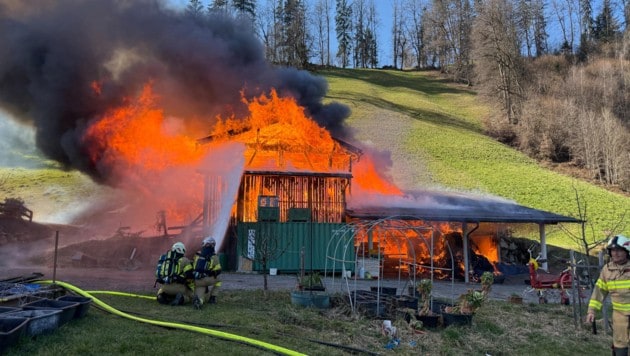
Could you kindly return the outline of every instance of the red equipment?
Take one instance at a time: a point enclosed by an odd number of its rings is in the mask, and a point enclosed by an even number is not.
[[[565,269],[559,274],[554,274],[539,272],[539,262],[546,262],[546,260],[541,260],[539,256],[535,258],[532,257],[532,249],[531,246],[528,250],[530,257],[528,264],[530,279],[530,287],[538,291],[539,301],[542,304],[547,303],[546,290],[553,289],[560,289],[560,295],[561,303],[567,305],[569,304],[569,296],[566,290],[572,288],[573,279],[570,266]]]

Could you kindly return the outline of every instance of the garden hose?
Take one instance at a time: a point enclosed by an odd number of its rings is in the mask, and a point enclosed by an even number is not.
[[[377,355],[379,354],[369,351],[353,347],[328,342],[314,339],[306,339],[307,341],[316,343],[340,349],[342,349],[356,353],[360,353],[373,355]],[[93,294],[106,294],[120,296],[124,296],[140,298],[149,299],[155,299],[155,296],[150,296],[127,293],[123,292],[111,291],[86,291],[86,293]],[[222,324],[209,324],[205,323],[203,324],[196,324],[199,325],[217,327],[225,327],[229,328],[234,326]],[[128,314],[145,315],[147,314],[128,311],[122,311]]]
[[[278,353],[289,355],[306,355],[301,353],[262,341],[229,333],[190,325],[159,321],[137,317],[122,312],[114,308],[94,297],[91,293],[82,290],[70,284],[64,282],[48,280],[38,281],[36,283],[47,284],[55,284],[85,297],[91,298],[96,305],[113,314],[129,319],[159,326],[184,330],[196,332],[221,338],[228,340],[241,342],[259,347]],[[104,293],[119,295],[127,295],[153,299],[153,297],[142,296],[119,292],[108,292],[102,292]]]

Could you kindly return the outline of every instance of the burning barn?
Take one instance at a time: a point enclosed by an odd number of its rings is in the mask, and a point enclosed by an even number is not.
[[[229,223],[222,248],[227,268],[242,271],[264,271],[273,267],[284,273],[294,273],[302,269],[332,272],[350,271],[358,273],[367,266],[375,275],[430,275],[437,278],[456,278],[468,281],[486,271],[500,272],[497,266],[502,259],[500,239],[508,235],[510,224],[538,224],[543,251],[545,244],[545,225],[579,221],[572,218],[525,207],[497,198],[481,198],[459,194],[424,191],[404,193],[389,185],[379,176],[361,150],[322,131],[314,135],[300,134],[301,128],[309,128],[307,116],[299,115],[288,118],[274,114],[272,119],[261,120],[267,125],[248,125],[225,135],[202,138],[201,143],[236,142],[243,144],[244,171],[238,178]],[[366,187],[376,187],[378,204],[357,202],[352,196],[364,194]],[[224,231],[210,228],[215,224],[222,224],[214,218],[206,218],[205,231]],[[303,139],[292,139],[293,134]],[[215,187],[205,191],[217,191]]]

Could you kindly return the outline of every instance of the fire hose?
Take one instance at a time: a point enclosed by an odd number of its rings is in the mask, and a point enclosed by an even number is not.
[[[55,284],[80,295],[86,297],[91,298],[94,303],[101,308],[113,314],[132,320],[159,326],[184,330],[196,332],[229,340],[241,342],[259,347],[278,353],[289,355],[306,355],[304,354],[262,341],[216,330],[189,325],[155,320],[137,317],[118,310],[112,307],[93,296],[91,292],[84,291],[70,284],[64,282],[48,280],[35,282],[42,284]],[[122,295],[154,299],[154,297],[144,296],[137,295],[119,292],[108,292],[103,293],[118,295]]]

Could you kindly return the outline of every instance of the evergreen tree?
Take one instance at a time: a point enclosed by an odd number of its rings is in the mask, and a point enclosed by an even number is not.
[[[208,5],[207,9],[209,13],[215,12],[213,13],[222,12],[227,13],[228,9],[228,0],[214,0]]]
[[[352,9],[347,0],[336,0],[336,9],[335,24],[336,36],[338,43],[337,57],[341,60],[341,64],[342,68],[346,68],[349,64],[350,57],[352,46],[351,44],[352,40]]]
[[[255,19],[255,11],[256,9],[255,0],[232,0],[232,8],[236,10],[238,14],[245,14],[249,15],[251,19]]]
[[[300,0],[286,0],[284,5],[282,21],[283,29],[283,43],[285,64],[299,68],[306,68],[309,56],[307,42],[306,19],[306,10],[304,2]]]
[[[203,5],[200,0],[189,0],[189,2],[185,10],[187,14],[196,19],[200,18],[202,15],[203,9]]]
[[[614,17],[612,8],[610,0],[604,0],[603,5],[602,11],[595,20],[594,26],[593,37],[600,42],[607,43],[611,41],[618,35],[620,31],[620,27],[617,21]]]

